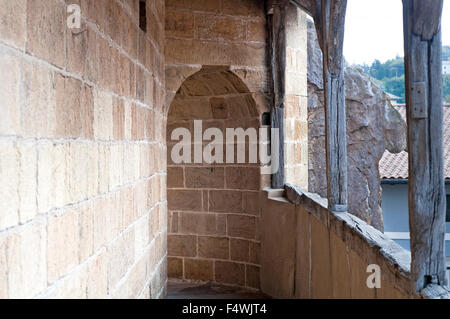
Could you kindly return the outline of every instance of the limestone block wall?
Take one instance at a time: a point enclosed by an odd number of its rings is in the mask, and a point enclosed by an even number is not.
[[[263,0],[232,0],[184,1],[168,0],[166,4],[166,108],[169,113],[169,130],[176,126],[171,121],[180,121],[172,112],[184,111],[190,126],[193,120],[201,120],[218,128],[259,127],[262,113],[270,111],[271,92],[267,65],[266,34],[266,20]],[[259,189],[270,184],[270,175],[260,175],[259,167],[250,165],[209,167],[201,165],[197,167],[185,167],[173,166],[168,158],[169,248],[169,276],[184,279],[209,280],[259,289]],[[199,81],[191,78],[197,71],[217,67],[215,74],[225,71],[223,75],[207,77]],[[183,96],[188,90],[195,91],[195,98]],[[199,82],[207,83],[206,93],[200,93],[202,87]]]
[[[0,298],[50,297],[55,298],[101,298],[105,297],[156,298],[164,296],[167,278],[167,219],[165,159],[165,114],[163,110],[165,78],[164,65],[164,32],[165,12],[163,0],[153,0],[146,3],[147,27],[145,31],[139,29],[139,0],[17,0],[11,1],[1,0],[0,6],[0,152]],[[66,3],[81,6],[82,22],[80,29],[68,29]]]
[[[247,101],[226,97],[226,105],[234,99],[228,118],[218,126],[242,127],[242,110],[247,108],[248,101],[256,106],[254,121],[261,125],[261,117],[264,112],[270,112],[273,98],[269,70],[269,51],[264,1],[254,0],[229,0],[187,1],[167,0],[166,5],[166,98],[165,107],[168,112],[169,130],[175,126],[171,122],[172,107],[184,109],[184,115],[190,114],[190,129],[194,119],[210,120],[212,125],[220,122],[210,110],[217,107],[218,98],[223,100],[224,95],[232,93],[217,78],[203,79],[205,84],[214,86],[205,90],[210,93],[194,94],[206,97],[206,102],[199,103],[197,98],[190,101],[179,97],[192,89],[204,90],[198,83],[194,85],[191,77],[204,68],[221,67],[231,75],[237,76],[246,88]],[[169,276],[186,279],[212,280],[259,288],[259,210],[258,193],[260,189],[270,185],[270,175],[261,175],[256,167],[222,167],[218,169],[182,167],[173,166],[169,161],[168,177],[169,183]],[[306,15],[291,7],[288,32],[288,78],[286,114],[286,172],[288,181],[307,188],[306,65]],[[194,181],[208,179],[208,185],[195,186]],[[213,235],[212,239],[202,238]]]
[[[249,161],[251,147],[247,139],[245,146],[245,163],[238,163],[238,147],[230,140],[220,146],[221,152],[216,149],[215,156],[219,151],[223,156],[223,161],[210,164],[204,158],[199,162],[195,162],[195,141],[188,141],[191,154],[189,163],[178,163],[171,153],[180,142],[171,139],[172,132],[178,128],[187,128],[193,138],[195,134],[195,120],[201,120],[201,135],[209,128],[218,129],[226,140],[226,128],[241,128],[245,130],[253,127],[256,133],[260,125],[256,104],[244,83],[234,74],[222,67],[209,67],[203,69],[186,80],[175,97],[169,110],[167,135],[168,151],[168,187],[169,231],[168,240],[169,276],[174,278],[217,282],[259,289],[260,265],[259,257],[260,245],[259,238],[260,194],[261,184],[260,166],[257,160],[253,163]],[[226,163],[228,143],[234,148],[234,163]],[[212,141],[200,141],[200,146],[205,147]],[[253,140],[255,147],[258,141]]]
[[[271,191],[266,192],[262,204],[261,239],[262,243],[261,262],[262,267],[261,280],[262,291],[276,298],[311,298],[315,299],[332,298],[381,299],[404,298],[417,298],[411,293],[410,276],[410,253],[402,248],[377,230],[355,216],[346,213],[334,214],[327,210],[327,201],[314,194],[303,193],[299,188],[287,186],[285,194],[275,194]],[[379,265],[381,287],[376,289],[367,288],[367,279],[374,272],[367,272],[368,265]]]
[[[299,186],[306,190],[308,189],[308,140],[307,99],[307,14],[302,11],[291,4],[288,9],[287,14],[287,21],[286,34],[287,38],[286,61],[286,94],[285,117],[285,170],[286,182],[295,185]]]
[[[266,34],[266,22],[264,2],[259,0],[192,0],[188,1],[166,0],[166,48],[166,109],[168,109],[172,100],[184,80],[205,66],[212,65],[228,66],[237,75],[242,79],[256,100],[259,113],[270,111],[271,92],[267,65]]]

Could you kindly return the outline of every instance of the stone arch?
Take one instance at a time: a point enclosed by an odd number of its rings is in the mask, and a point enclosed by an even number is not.
[[[255,128],[257,133],[260,126],[260,113],[251,92],[241,79],[224,66],[204,66],[197,72],[187,77],[181,84],[170,104],[167,119],[167,157],[168,240],[168,251],[169,277],[188,280],[210,281],[254,288],[259,288],[259,277],[260,263],[259,259],[260,245],[259,231],[260,209],[259,204],[260,190],[268,184],[269,179],[262,176],[259,163],[249,163],[249,146],[246,140],[245,163],[194,163],[193,151],[194,147],[191,142],[191,163],[176,164],[171,157],[173,147],[178,142],[170,140],[172,131],[177,128],[186,128],[194,137],[194,120],[202,120],[202,133],[208,128],[219,128],[225,137],[225,128]],[[226,157],[226,147],[223,147],[224,160]]]

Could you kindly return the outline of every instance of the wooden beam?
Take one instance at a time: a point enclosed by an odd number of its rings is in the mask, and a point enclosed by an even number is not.
[[[347,140],[344,74],[343,47],[347,0],[316,0],[314,12],[315,12],[314,18],[318,36],[319,43],[323,53],[323,67],[325,110],[326,150],[326,160],[328,199],[329,210],[336,212],[346,212],[348,208],[347,173]]]
[[[314,16],[315,12],[315,0],[290,0],[290,2],[298,7],[308,14],[312,16]]]
[[[277,189],[284,188],[285,181],[284,160],[284,111],[286,95],[285,91],[286,87],[286,49],[287,45],[286,40],[286,12],[289,1],[285,0],[271,1],[268,5],[268,23],[270,44],[272,85],[274,94],[274,102],[272,110],[272,128],[279,128],[279,150],[278,154],[272,154],[272,156],[278,156],[279,169],[272,176],[272,188]]]
[[[441,35],[440,24],[443,4],[443,0],[403,0],[404,20],[405,68],[406,78],[405,82],[407,110],[409,162],[409,216],[412,260],[411,264],[412,290],[418,293],[430,284],[444,285],[445,281],[444,239],[445,235],[445,194],[444,183],[442,125],[443,117],[442,92],[442,78]]]

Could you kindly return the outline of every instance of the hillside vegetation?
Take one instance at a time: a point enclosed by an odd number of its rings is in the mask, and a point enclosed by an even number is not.
[[[400,103],[404,103],[405,95],[404,83],[405,83],[404,59],[400,57],[396,57],[383,63],[376,59],[370,66],[366,64],[360,66],[375,82],[387,92],[395,95],[401,98]],[[445,75],[443,78],[443,94],[444,102],[450,103],[450,75]],[[444,61],[450,60],[450,46],[443,46],[442,55]]]

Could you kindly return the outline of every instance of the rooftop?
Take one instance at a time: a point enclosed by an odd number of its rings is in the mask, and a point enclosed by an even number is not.
[[[386,151],[380,161],[379,165],[380,175],[381,179],[408,179],[408,153],[404,151],[398,154],[394,154]],[[445,179],[450,180],[450,105],[444,105],[444,124],[443,126],[444,130],[443,134],[444,154],[444,171]],[[402,117],[406,120],[406,105],[398,105],[393,107],[398,110]]]

